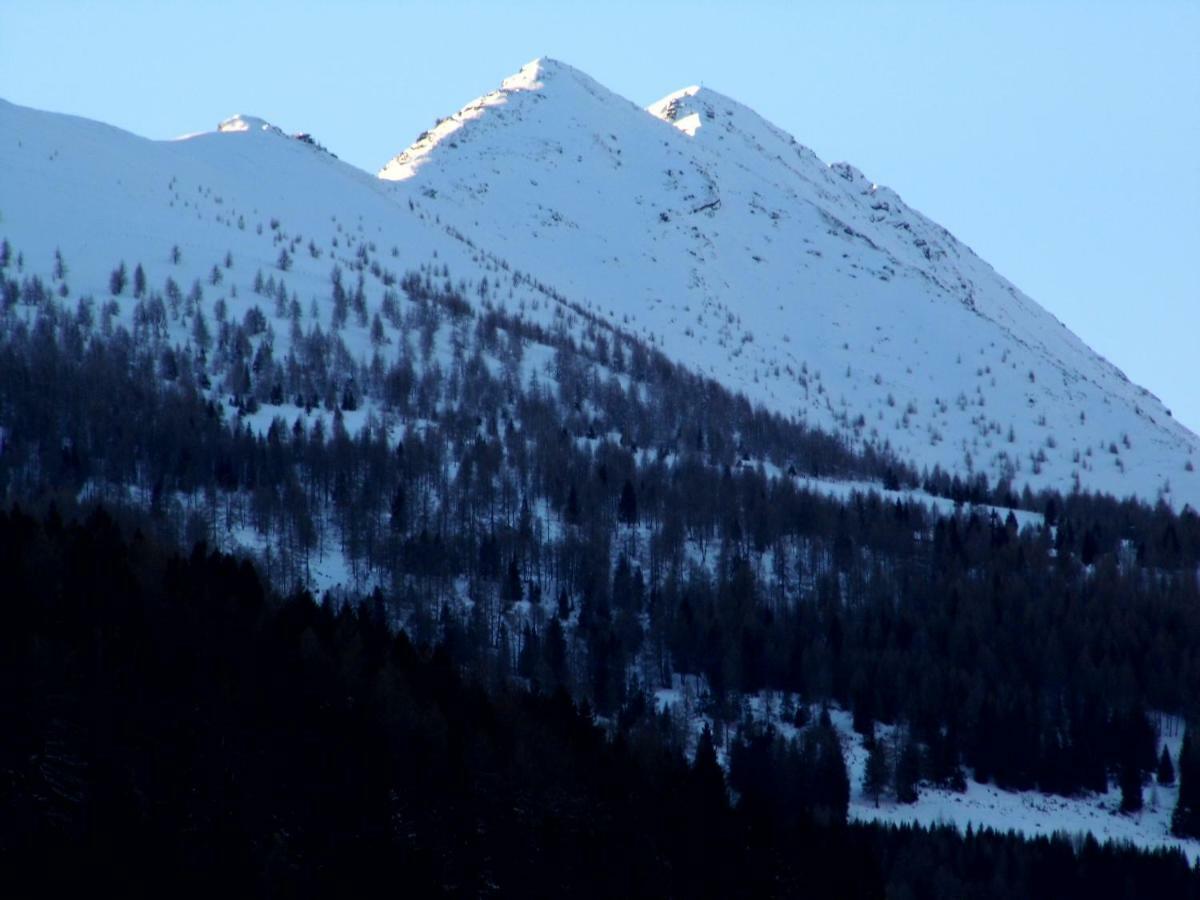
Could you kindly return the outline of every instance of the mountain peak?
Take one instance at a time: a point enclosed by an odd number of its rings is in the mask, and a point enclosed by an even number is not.
[[[795,139],[740,102],[704,86],[692,85],[669,94],[645,108],[650,114],[670,124],[690,137],[701,135],[706,142],[722,142],[728,137],[739,136],[745,141],[755,145],[761,151],[765,145],[772,145],[772,153],[778,153],[783,148],[800,148],[808,153]]]
[[[710,120],[715,118],[715,107],[724,97],[699,85],[692,85],[669,94],[645,108],[650,114],[671,124],[689,136],[694,137],[706,118]]]
[[[218,123],[217,130],[220,133],[265,132],[283,135],[282,130],[260,117],[238,113]]]
[[[555,59],[548,57],[539,57],[523,65],[517,72],[502,81],[500,91],[538,90],[544,87],[546,81],[555,78],[564,72],[577,73],[573,68]]]
[[[438,150],[458,148],[459,143],[477,130],[473,127],[464,131],[467,125],[483,119],[488,112],[496,113],[492,121],[508,118],[509,109],[500,114],[500,108],[510,107],[514,121],[522,118],[521,112],[509,105],[515,103],[526,110],[525,102],[537,102],[552,96],[560,99],[561,105],[577,107],[581,101],[591,98],[611,99],[626,105],[630,104],[609,91],[584,73],[562,62],[549,57],[539,57],[522,66],[517,72],[503,80],[498,88],[470,102],[453,115],[437,120],[432,128],[421,133],[409,147],[386,164],[378,173],[381,179],[396,181],[409,180]]]
[[[338,157],[307,132],[297,132],[289,134],[282,129],[260,117],[242,114],[236,114],[218,123],[216,134],[235,134],[264,133],[287,138],[301,142],[336,159]],[[180,140],[204,136],[204,132],[193,134],[183,135]]]
[[[516,72],[503,80],[499,90],[503,92],[513,92],[531,90],[541,90],[548,85],[560,81],[572,81],[593,88],[600,88],[599,83],[582,71],[560,60],[546,56],[542,56],[528,62]]]
[[[732,98],[701,85],[691,85],[669,94],[645,108],[650,114],[672,124],[681,131],[694,137],[705,124],[712,129],[728,131],[735,127],[745,128],[748,123],[758,123],[779,132],[755,112]]]

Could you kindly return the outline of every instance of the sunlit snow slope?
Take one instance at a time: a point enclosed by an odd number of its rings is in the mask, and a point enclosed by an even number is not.
[[[438,125],[380,171],[397,193],[601,315],[650,339],[669,354],[776,410],[851,438],[886,444],[920,464],[1069,489],[1074,485],[1153,500],[1164,492],[1175,505],[1200,499],[1200,477],[1186,465],[1200,444],[1149,392],[1137,386],[943,229],[847,164],[826,165],[794,139],[738,103],[704,88],[685,88],[642,110],[567,65],[542,58]]]
[[[1172,419],[1156,398],[1135,385],[945,231],[847,165],[828,165],[744,106],[705,89],[688,88],[642,110],[565,64],[540,59],[426,133],[374,178],[252,116],[236,116],[212,132],[157,143],[90,121],[0,103],[0,232],[22,256],[21,276],[51,277],[57,248],[66,262],[70,303],[88,294],[103,304],[114,265],[143,263],[149,285],[201,283],[208,304],[220,296],[238,321],[251,305],[271,306],[251,290],[258,271],[282,281],[305,309],[329,305],[330,269],[364,243],[398,275],[422,265],[443,268],[473,301],[484,277],[507,310],[550,324],[583,327],[542,286],[776,411],[842,434],[848,441],[886,444],[921,467],[1011,476],[1015,485],[1081,487],[1126,495],[1200,506],[1200,441]],[[366,358],[373,350],[366,325],[350,321],[346,346]],[[277,358],[289,348],[289,322],[273,320]],[[383,286],[368,277],[366,299],[372,313],[379,308]],[[287,271],[277,266],[284,249],[291,253]]]

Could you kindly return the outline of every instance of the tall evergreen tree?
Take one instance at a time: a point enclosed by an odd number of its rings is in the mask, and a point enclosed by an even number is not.
[[[393,493],[390,508],[390,525],[392,530],[398,533],[405,532],[407,497],[404,485],[399,483]]]
[[[1189,727],[1185,733],[1178,759],[1179,796],[1172,818],[1172,832],[1179,837],[1200,837],[1200,747],[1197,743],[1193,730]]]
[[[863,790],[865,795],[871,799],[878,808],[880,799],[884,795],[890,779],[891,767],[886,742],[876,737],[869,748],[863,779]]]
[[[515,555],[510,560],[504,584],[504,600],[510,605],[520,602],[523,594],[522,587],[522,583]]]
[[[573,482],[569,488],[568,495],[564,511],[564,516],[568,524],[578,524],[580,517],[580,506],[576,487]]]
[[[1121,795],[1120,810],[1124,813],[1131,813],[1140,811],[1143,807],[1143,785],[1141,769],[1133,759],[1126,757],[1119,770],[1119,784]]]
[[[618,514],[621,521],[630,526],[637,524],[638,518],[638,507],[636,491],[631,481],[627,479],[623,485],[618,504]]]
[[[1156,774],[1157,780],[1160,785],[1169,786],[1175,784],[1175,769],[1168,748],[1164,745],[1159,761]]]
[[[721,806],[726,802],[725,776],[718,762],[710,726],[706,723],[699,739],[692,767],[693,776],[698,786],[699,791],[706,805]]]
[[[918,782],[920,778],[920,748],[910,732],[908,732],[898,747],[894,781],[897,802],[907,804],[915,802],[918,798]]]
[[[547,667],[553,680],[553,687],[563,687],[567,685],[567,646],[560,620],[552,617],[546,629],[542,648]]]
[[[122,294],[125,288],[127,281],[127,269],[123,261],[110,273],[109,285],[110,293],[114,296],[118,296]]]

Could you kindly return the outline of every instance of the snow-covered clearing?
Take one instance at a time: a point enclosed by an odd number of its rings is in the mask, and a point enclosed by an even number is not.
[[[1144,809],[1136,814],[1120,813],[1120,791],[1114,784],[1106,794],[1063,797],[1032,791],[1004,791],[991,784],[979,784],[967,773],[966,790],[961,793],[921,783],[917,802],[904,805],[883,797],[877,807],[862,789],[867,753],[862,736],[853,731],[851,712],[833,707],[829,714],[841,740],[851,786],[850,819],[898,824],[913,823],[924,826],[951,825],[961,831],[984,828],[1034,837],[1060,834],[1074,837],[1089,834],[1099,841],[1127,842],[1143,848],[1179,848],[1194,865],[1200,858],[1200,841],[1177,838],[1170,834],[1170,820],[1178,795],[1178,787],[1148,784],[1143,789]],[[698,679],[675,677],[675,686],[654,691],[657,707],[674,709],[677,715],[685,716],[694,739],[712,719],[704,713],[703,687]],[[779,715],[787,699],[776,691],[746,698],[747,705],[756,721],[769,721],[785,738],[794,738],[799,731]],[[1160,747],[1166,746],[1177,761],[1183,732],[1180,722],[1164,716]],[[877,725],[877,740],[891,740],[893,727]],[[726,747],[717,746],[719,762],[727,764]]]

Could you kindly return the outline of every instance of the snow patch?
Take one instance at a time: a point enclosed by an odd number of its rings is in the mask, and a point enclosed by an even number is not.
[[[217,128],[218,133],[268,132],[280,134],[280,129],[259,117],[241,114],[237,114],[222,121]]]

